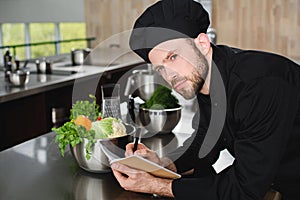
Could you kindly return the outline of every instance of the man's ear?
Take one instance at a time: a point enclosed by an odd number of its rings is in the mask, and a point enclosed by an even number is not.
[[[203,55],[207,55],[209,52],[211,46],[210,41],[208,37],[205,33],[201,33],[197,36],[198,37],[194,39],[194,41],[196,45]]]

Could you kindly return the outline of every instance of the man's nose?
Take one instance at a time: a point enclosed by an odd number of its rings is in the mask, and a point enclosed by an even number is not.
[[[175,78],[177,77],[177,72],[167,67],[165,68],[166,78],[168,81],[171,81]]]

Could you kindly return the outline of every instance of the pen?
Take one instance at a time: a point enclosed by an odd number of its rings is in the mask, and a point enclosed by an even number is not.
[[[136,130],[136,134],[134,140],[134,144],[133,151],[134,153],[137,149],[138,143],[140,143],[141,139],[140,129],[138,127]]]

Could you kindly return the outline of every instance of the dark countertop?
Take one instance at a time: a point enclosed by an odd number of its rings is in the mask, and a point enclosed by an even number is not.
[[[0,153],[0,199],[19,199],[26,200],[41,199],[45,200],[62,199],[76,199],[80,200],[87,199],[115,200],[132,199],[153,199],[153,195],[142,194],[126,191],[121,188],[111,172],[105,173],[91,173],[79,168],[69,149],[63,158],[58,149],[58,144],[54,142],[55,133],[48,133],[1,152]],[[162,144],[168,144],[169,150],[174,149],[184,140],[190,135],[188,134],[171,134],[158,135],[144,139],[144,143],[153,149],[158,151],[162,149]]]
[[[61,156],[57,145],[54,141],[55,133],[50,133],[29,141],[10,149],[4,151],[0,153],[0,199],[41,199],[45,200],[62,199],[105,199],[109,200],[114,199],[121,199],[125,196],[131,199],[142,199],[146,196],[127,192],[120,188],[111,173],[96,174],[85,171],[79,168],[69,151],[66,153],[65,158]]]

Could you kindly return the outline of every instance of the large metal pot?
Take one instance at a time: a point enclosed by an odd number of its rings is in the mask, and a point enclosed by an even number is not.
[[[148,100],[159,85],[164,85],[166,84],[164,80],[156,73],[152,70],[152,65],[148,64],[147,69],[145,69],[133,70],[131,76],[129,76],[125,90],[124,95],[127,96],[131,94],[134,94],[134,96],[138,96],[142,99],[144,100]]]

